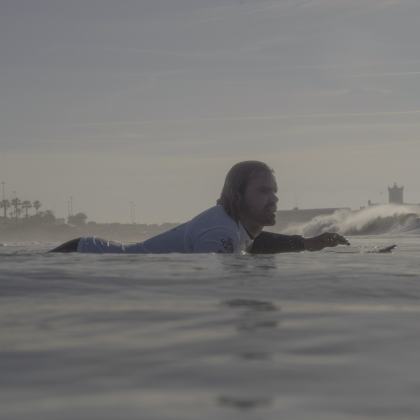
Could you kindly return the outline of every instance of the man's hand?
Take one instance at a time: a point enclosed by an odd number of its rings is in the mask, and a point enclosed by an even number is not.
[[[320,235],[312,238],[304,238],[304,244],[305,250],[310,251],[317,251],[321,250],[326,247],[334,247],[338,245],[345,245],[349,246],[350,244],[344,237],[339,234],[335,233],[324,233]]]

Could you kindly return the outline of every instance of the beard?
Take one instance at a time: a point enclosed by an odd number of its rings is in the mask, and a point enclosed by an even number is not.
[[[276,212],[271,212],[267,211],[267,208],[272,206],[276,204],[271,203],[260,209],[257,209],[252,205],[243,200],[240,204],[240,208],[243,213],[249,218],[253,220],[259,224],[263,226],[274,226],[276,223]]]

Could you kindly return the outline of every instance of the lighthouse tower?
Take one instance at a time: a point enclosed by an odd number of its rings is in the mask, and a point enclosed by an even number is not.
[[[403,192],[404,186],[398,187],[396,183],[395,182],[393,188],[388,187],[389,195],[389,203],[392,204],[403,204]]]

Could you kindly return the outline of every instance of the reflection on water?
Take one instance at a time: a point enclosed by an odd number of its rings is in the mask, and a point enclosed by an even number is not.
[[[248,398],[244,399],[222,396],[217,399],[218,404],[225,407],[229,407],[237,409],[245,410],[254,409],[262,407],[266,407],[272,404],[272,399],[264,398],[266,399],[256,399]]]
[[[251,351],[247,352],[239,353],[238,358],[247,361],[252,361],[256,360],[259,361],[263,361],[272,360],[272,355],[266,352],[252,352]]]
[[[246,299],[234,299],[230,300],[224,301],[221,304],[233,309],[241,309],[240,316],[248,319],[237,324],[236,329],[241,332],[250,332],[261,329],[277,328],[280,323],[279,319],[267,319],[266,313],[270,314],[274,312],[279,312],[281,308],[279,308],[271,302],[265,301]]]
[[[230,300],[222,301],[222,304],[232,308],[246,309],[246,313],[263,312],[279,311],[281,310],[271,302],[267,301],[254,300],[240,299],[234,299]]]
[[[240,324],[237,326],[237,330],[240,331],[248,331],[248,332],[257,330],[262,329],[277,328],[277,327],[279,323],[275,321],[263,321],[259,322],[249,322]]]
[[[238,256],[235,258],[225,258],[221,259],[221,263],[223,271],[235,277],[239,275],[246,276],[252,275],[257,277],[255,278],[263,278],[272,275],[272,271],[277,271],[278,267],[276,259],[274,255],[251,255]]]

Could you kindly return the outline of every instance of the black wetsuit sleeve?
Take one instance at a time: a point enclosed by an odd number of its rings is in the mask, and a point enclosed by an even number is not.
[[[251,249],[248,253],[255,254],[272,254],[290,252],[299,252],[304,250],[304,237],[299,235],[286,235],[278,234],[270,232],[263,232],[255,238]]]

